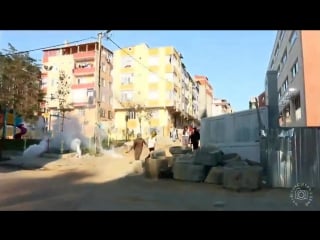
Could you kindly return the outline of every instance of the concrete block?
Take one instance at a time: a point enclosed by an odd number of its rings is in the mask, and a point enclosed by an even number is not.
[[[204,183],[209,183],[221,185],[223,184],[223,175],[224,171],[223,167],[212,167],[209,172],[209,173],[205,179]]]
[[[222,158],[222,152],[218,150],[211,152],[207,152],[206,150],[200,149],[195,152],[194,163],[194,164],[201,165],[211,166],[213,167],[218,165],[221,164]]]
[[[261,188],[262,182],[262,168],[257,166],[245,166],[247,167],[232,168],[226,167],[224,168],[223,181],[223,187],[230,189],[239,191],[242,190],[256,190]]]
[[[241,157],[236,153],[232,153],[228,154],[224,154],[222,157],[222,165],[226,167],[232,167],[230,168],[237,167],[248,166],[247,162],[243,160],[241,160]]]
[[[168,171],[169,167],[168,164],[168,160],[166,157],[162,157],[157,159],[151,158],[147,159],[145,162],[144,169],[145,177],[150,178],[159,178],[159,175],[161,171]]]
[[[173,167],[173,178],[177,180],[189,181],[196,182],[202,182],[205,178],[205,172],[204,174],[205,167],[200,165],[195,165],[188,163],[180,163],[176,162]]]

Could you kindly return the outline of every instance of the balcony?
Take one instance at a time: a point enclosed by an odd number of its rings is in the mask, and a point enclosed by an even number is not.
[[[77,60],[93,60],[95,57],[95,51],[88,51],[84,52],[80,52],[73,54],[74,59]]]
[[[77,76],[92,75],[94,75],[95,71],[95,68],[93,67],[90,67],[86,68],[74,68],[73,71],[74,75]]]
[[[83,89],[94,88],[94,82],[90,83],[78,84],[73,84],[71,87],[71,89]]]

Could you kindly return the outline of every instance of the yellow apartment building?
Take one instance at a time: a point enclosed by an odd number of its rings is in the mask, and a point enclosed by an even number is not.
[[[150,48],[145,43],[133,46],[114,51],[113,64],[113,93],[114,121],[114,128],[117,138],[135,137],[137,133],[141,132],[144,137],[148,136],[152,130],[156,130],[160,136],[168,136],[171,127],[183,128],[183,125],[190,124],[197,120],[198,115],[197,110],[197,104],[194,100],[198,98],[199,91],[196,90],[196,84],[187,72],[182,61],[182,55],[175,49],[169,46],[165,47]]]
[[[111,126],[113,117],[112,104],[112,80],[111,76],[112,62],[113,55],[111,51],[102,46],[101,52],[100,73],[99,72],[99,60],[100,54],[98,42],[93,42],[77,45],[70,45],[66,44],[64,47],[46,50],[43,51],[42,82],[42,88],[46,93],[45,102],[42,106],[43,115],[45,116],[49,131],[53,130],[52,126],[54,122],[59,120],[59,104],[58,100],[59,96],[57,92],[60,72],[64,71],[68,83],[69,93],[66,100],[70,107],[70,112],[67,113],[66,117],[72,117],[76,119],[81,129],[82,134],[87,137],[93,137],[96,125],[99,120],[103,127],[107,128]],[[100,108],[96,107],[99,100],[101,104]]]

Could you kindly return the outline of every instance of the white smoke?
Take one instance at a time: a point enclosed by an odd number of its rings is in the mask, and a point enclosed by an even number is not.
[[[44,138],[39,144],[34,144],[28,147],[23,153],[23,157],[29,158],[41,156],[40,155],[43,153],[47,150],[48,144],[48,138]]]
[[[86,148],[88,145],[88,139],[84,136],[82,134],[81,127],[77,119],[73,117],[69,117],[64,120],[63,129],[62,133],[61,131],[61,122],[57,119],[54,120],[52,125],[53,131],[53,138],[50,139],[50,149],[60,149],[62,140],[63,140],[63,145],[64,150],[70,150],[77,151],[71,148],[71,144],[74,139],[80,139],[80,144],[82,143]]]
[[[113,147],[109,150],[104,150],[103,148],[102,153],[105,155],[107,155],[113,158],[123,158],[124,156],[116,152],[115,151]]]

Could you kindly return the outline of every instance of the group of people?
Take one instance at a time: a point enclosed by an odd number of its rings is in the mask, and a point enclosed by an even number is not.
[[[136,160],[140,160],[143,148],[144,145],[148,147],[149,152],[148,156],[145,157],[145,161],[149,159],[151,157],[151,153],[155,150],[157,142],[157,135],[156,131],[152,131],[151,136],[147,139],[149,140],[145,141],[140,133],[137,134],[137,138],[133,141],[133,145],[131,147],[126,153],[128,153],[132,150],[134,150],[134,159]],[[182,135],[181,141],[183,147],[187,147],[192,146],[193,150],[197,150],[199,147],[200,139],[200,135],[199,130],[195,127],[191,127],[185,126],[183,130]],[[177,131],[173,132],[178,136],[178,135]],[[178,140],[178,137],[174,138]]]

